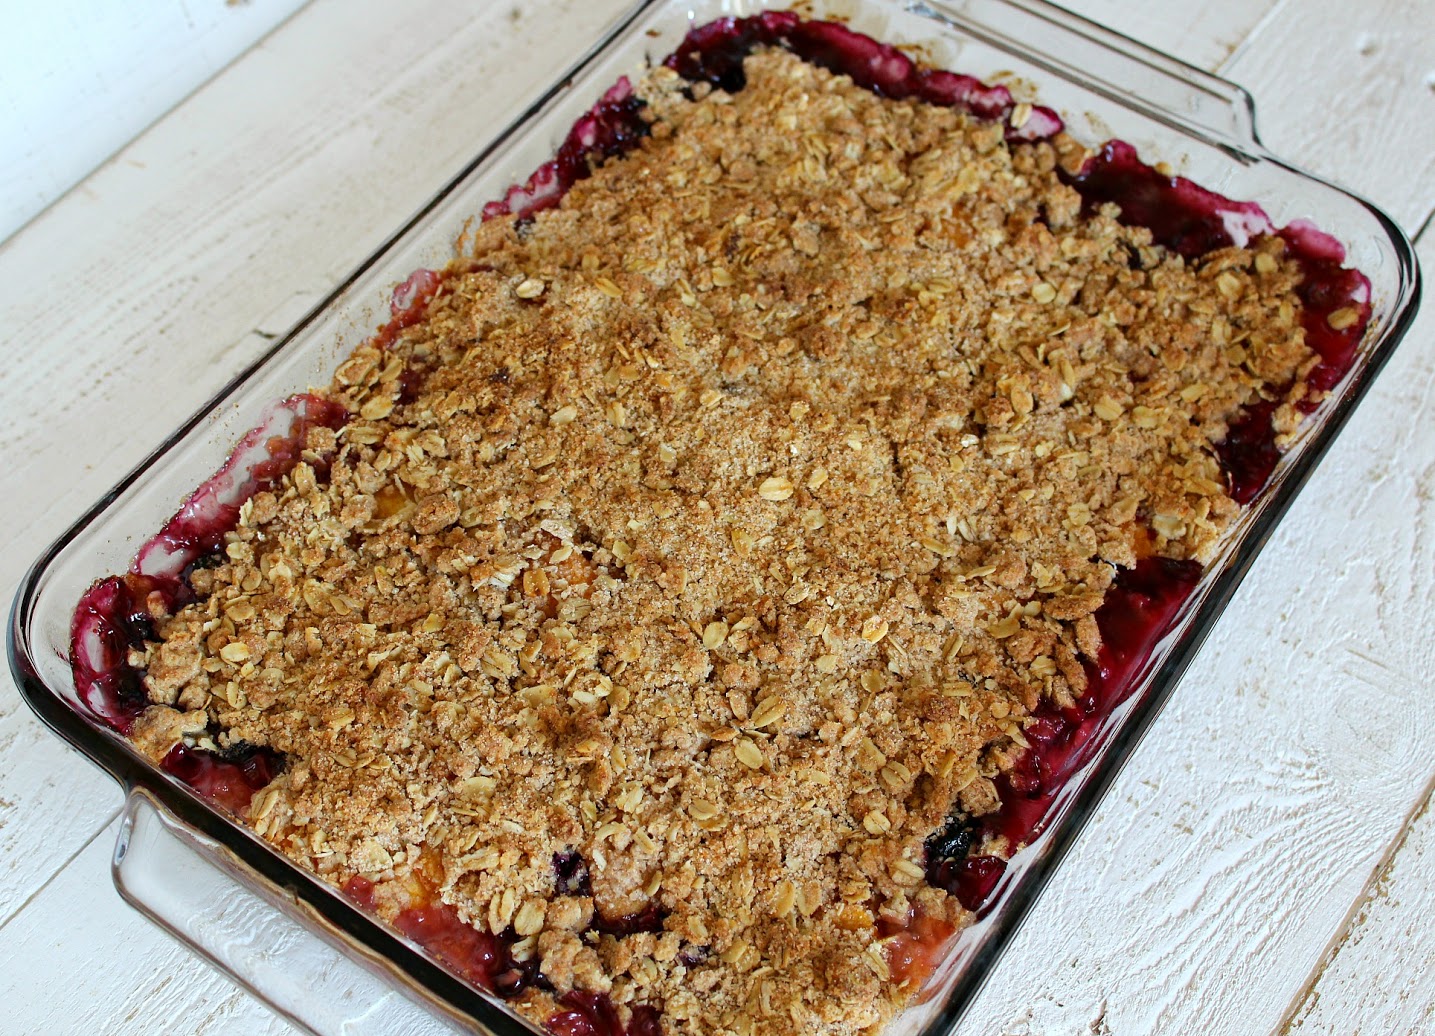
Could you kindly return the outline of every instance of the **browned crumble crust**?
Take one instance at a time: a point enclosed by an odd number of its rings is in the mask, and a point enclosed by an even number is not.
[[[222,566],[194,574],[205,599],[165,621],[145,661],[153,701],[135,736],[157,758],[183,736],[273,746],[289,766],[250,806],[253,828],[291,858],[337,884],[358,873],[378,883],[381,913],[402,908],[416,868],[441,876],[442,897],[479,927],[516,930],[557,992],[527,992],[518,1007],[539,1023],[571,987],[659,1006],[667,1033],[858,1033],[881,1026],[913,991],[890,981],[875,920],[920,910],[961,924],[963,908],[923,879],[923,842],[957,803],[977,815],[996,806],[993,778],[1024,744],[1022,719],[1044,694],[1068,702],[1100,638],[1092,615],[1118,566],[1149,552],[1208,560],[1236,512],[1211,449],[1240,405],[1299,381],[1309,366],[1292,289],[1299,275],[1277,239],[1184,262],[1103,211],[1089,220],[1054,171],[1070,140],[1008,148],[1000,127],[943,108],[884,100],[778,50],[750,57],[745,91],[687,99],[665,69],[645,81],[653,136],[523,228],[511,217],[481,225],[428,313],[386,352],[362,346],[340,368],[330,394],[358,417],[339,432],[312,432],[308,447],[337,456],[327,483],[307,464],[246,506]],[[667,912],[662,934],[584,935],[595,910],[611,918],[653,905]],[[592,865],[594,898],[555,897],[554,854],[576,850]],[[430,371],[416,399],[399,401],[405,368]],[[707,960],[684,964],[681,950],[710,946]],[[1277,426],[1289,432],[1298,417],[1288,401]]]

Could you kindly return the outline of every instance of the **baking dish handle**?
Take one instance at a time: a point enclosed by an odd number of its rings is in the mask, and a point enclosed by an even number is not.
[[[1247,90],[1044,0],[909,0],[908,9],[960,27],[962,31],[1106,96],[1162,122],[1176,123],[1215,143],[1229,145],[1244,153],[1264,152],[1255,129],[1253,100]]]
[[[132,789],[127,799],[112,864],[113,879],[121,896],[136,909],[300,1029],[315,1036],[450,1036],[457,1032],[334,947],[284,909],[273,894],[243,880],[225,866],[221,851],[197,833],[187,830],[145,792]]]

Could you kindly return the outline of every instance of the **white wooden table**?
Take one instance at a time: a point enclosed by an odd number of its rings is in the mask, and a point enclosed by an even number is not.
[[[1435,818],[1429,809],[1435,765],[1435,308],[1433,301],[1254,569],[1202,654],[991,979],[966,1029],[983,1035],[1435,1033]],[[0,493],[10,537],[0,560],[0,591],[8,601],[25,568],[51,538],[370,251],[626,4],[628,0],[536,0],[484,3],[316,0],[0,248],[5,364],[0,380]],[[0,1032],[56,1034],[283,1033],[291,1029],[121,904],[107,874],[120,795],[96,770],[40,728],[4,677],[0,684]],[[1415,236],[1435,207],[1435,2],[1420,0],[1225,0],[1180,4],[1143,0],[1069,0],[1081,12],[1251,89],[1265,141],[1277,153],[1365,192]],[[1435,230],[1417,240],[1427,270],[1435,270]]]

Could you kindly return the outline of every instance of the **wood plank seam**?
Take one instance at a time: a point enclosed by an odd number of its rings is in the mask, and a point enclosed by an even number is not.
[[[1260,19],[1245,36],[1225,57],[1215,68],[1215,73],[1219,74],[1238,63],[1245,53],[1262,34],[1282,13],[1291,0],[1278,0]],[[1261,114],[1257,111],[1257,117]]]
[[[1405,846],[1414,825],[1428,812],[1435,797],[1435,772],[1432,772],[1420,801],[1406,818],[1398,833],[1373,869],[1370,877],[1352,905],[1345,919],[1283,1016],[1274,1036],[1290,1036],[1311,1005],[1311,996],[1329,968],[1355,931],[1361,919],[1375,899],[1381,887],[1389,877],[1395,861]]]
[[[302,3],[297,9],[291,11],[250,43],[248,47],[232,55],[228,61],[212,70],[208,76],[193,84],[187,92],[175,98],[168,108],[161,110],[131,136],[101,158],[80,177],[21,222],[0,233],[0,245],[14,238],[66,198],[84,188],[94,174],[114,162],[153,127],[165,119],[171,112],[185,104],[197,93],[235,64],[260,47],[299,13],[304,8]]]
[[[61,862],[6,916],[0,919],[0,932],[22,912],[38,897],[99,837],[107,830],[109,826],[122,812],[123,806],[117,808],[107,816],[97,829],[80,843],[72,853]]]
[[[1431,229],[1432,223],[1435,223],[1435,205],[1431,209],[1425,216],[1418,228],[1411,237],[1412,244],[1418,247],[1423,241],[1424,235]]]

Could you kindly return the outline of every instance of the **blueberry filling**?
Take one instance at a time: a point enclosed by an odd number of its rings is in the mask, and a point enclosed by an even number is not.
[[[971,850],[978,844],[980,831],[970,818],[959,812],[949,817],[947,823],[925,841],[927,882],[952,894],[967,910],[978,911],[984,906],[1004,868],[1004,862],[993,856],[970,856]]]
[[[554,855],[555,885],[556,894],[560,896],[577,896],[592,897],[591,878],[586,862],[580,854],[574,851],[568,851]]]

